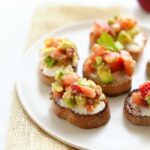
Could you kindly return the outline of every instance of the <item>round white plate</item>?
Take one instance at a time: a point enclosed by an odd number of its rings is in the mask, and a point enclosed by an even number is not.
[[[105,126],[94,129],[81,129],[69,123],[69,122],[59,118],[52,112],[51,107],[51,102],[49,98],[50,87],[46,86],[39,80],[38,71],[39,51],[41,47],[43,40],[47,37],[53,36],[56,37],[63,37],[68,38],[75,42],[77,46],[80,58],[78,70],[78,74],[82,75],[82,65],[85,59],[88,55],[89,49],[89,34],[92,23],[91,20],[87,22],[81,23],[64,28],[48,34],[43,37],[32,46],[25,55],[22,60],[16,83],[17,90],[20,101],[26,111],[35,122],[45,131],[49,134],[53,136],[57,139],[72,146],[77,148],[90,149],[100,149],[100,148],[108,150],[114,148],[117,150],[123,149],[133,149],[137,148],[148,149],[150,146],[150,127],[142,127],[133,125],[124,118],[123,113],[123,107],[124,99],[126,95],[119,96],[114,98],[109,98],[110,102],[111,110],[111,118]],[[148,42],[145,49],[144,53],[140,61],[137,65],[133,79],[133,88],[137,88],[139,84],[146,80],[145,73],[145,68],[148,57],[150,58],[150,43]],[[150,35],[150,31],[143,28],[149,37]]]

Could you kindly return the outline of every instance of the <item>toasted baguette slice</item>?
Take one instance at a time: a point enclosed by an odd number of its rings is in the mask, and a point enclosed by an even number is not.
[[[146,70],[147,76],[150,77],[150,59],[147,63]]]
[[[43,74],[41,70],[40,71],[40,78],[44,84],[45,83],[46,85],[50,85],[54,80],[54,77],[47,76]]]
[[[147,40],[147,36],[143,33],[138,33],[140,34],[136,35],[132,44],[125,45],[125,50],[127,50],[131,55],[133,59],[137,61],[142,53],[146,44]]]
[[[132,80],[130,77],[127,77],[123,75],[120,76],[120,79],[117,80],[117,82],[108,84],[102,84],[98,79],[93,77],[92,75],[87,73],[83,71],[83,75],[85,78],[93,80],[94,82],[102,87],[102,90],[105,95],[113,97],[113,96],[117,96],[121,94],[129,92],[131,90]]]
[[[110,117],[110,112],[109,108],[108,101],[109,100],[105,99],[105,106],[104,110],[96,114],[90,115],[83,115],[76,113],[70,109],[69,108],[65,108],[61,107],[57,104],[56,103],[53,99],[53,102],[52,107],[55,114],[59,117],[63,119],[69,120],[68,121],[76,126],[80,127],[81,128],[89,129],[98,127],[103,125],[107,123]]]
[[[133,105],[131,101],[131,97],[132,93],[138,91],[137,89],[135,90],[134,90],[128,94],[125,100],[124,107],[123,109],[125,117],[131,122],[134,124],[142,126],[150,126],[150,116],[142,116],[141,110],[142,109],[133,107]]]

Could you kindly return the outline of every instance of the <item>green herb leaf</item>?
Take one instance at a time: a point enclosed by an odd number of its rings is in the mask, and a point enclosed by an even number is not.
[[[118,52],[120,50],[120,46],[118,49],[118,47],[115,43],[112,37],[106,32],[103,33],[103,35],[102,33],[100,37],[97,41],[97,43],[103,46],[109,50],[112,51]]]
[[[46,65],[46,66],[50,68],[54,66],[56,62],[54,59],[49,56],[47,56],[44,61]]]

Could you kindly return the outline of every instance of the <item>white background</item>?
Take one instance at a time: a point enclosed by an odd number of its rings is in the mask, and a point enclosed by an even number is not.
[[[40,4],[44,3],[48,1],[43,0],[36,1],[34,0],[0,0],[0,71],[0,125],[0,150],[3,150],[5,143],[8,123],[11,98],[11,93],[13,89],[15,83],[15,79],[19,62],[23,53],[23,48],[24,48],[29,29],[30,25],[30,20],[31,22],[33,12],[37,5],[42,5]],[[126,0],[126,6],[124,6],[124,1],[116,0],[54,0],[50,0],[48,2],[53,3],[58,5],[63,4],[69,4],[92,5],[99,5],[100,7],[104,7],[112,5],[120,5],[120,6],[129,8],[130,12],[136,14],[146,26],[150,26],[150,21],[148,19],[150,16],[140,10],[140,14],[139,11],[139,7],[136,2],[135,0]]]

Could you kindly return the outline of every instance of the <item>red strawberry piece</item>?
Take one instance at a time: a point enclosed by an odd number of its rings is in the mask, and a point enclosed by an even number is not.
[[[110,53],[105,53],[103,57],[104,62],[105,62],[109,65],[112,72],[115,72],[120,70],[123,69],[124,66],[122,57],[121,56],[119,53],[114,53],[108,52]]]
[[[72,90],[76,92],[80,92],[79,93],[81,92],[80,86],[74,84],[72,85],[71,86]]]
[[[150,82],[146,82],[144,83],[141,85],[140,85],[139,89],[141,93],[143,98],[145,98],[149,92],[150,90]]]
[[[111,28],[110,27],[106,21],[100,20],[96,20],[94,24],[96,29],[101,29],[103,31],[109,32]]]

